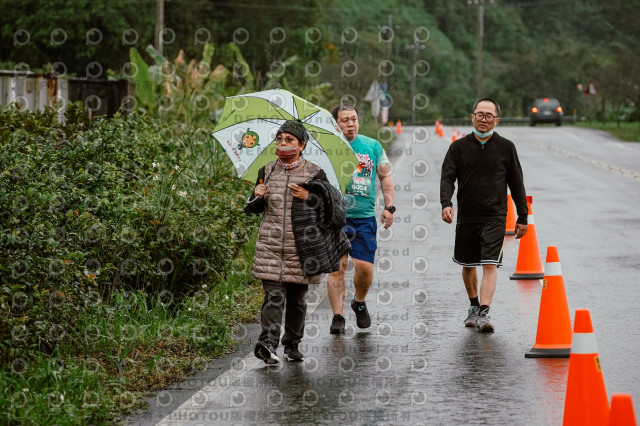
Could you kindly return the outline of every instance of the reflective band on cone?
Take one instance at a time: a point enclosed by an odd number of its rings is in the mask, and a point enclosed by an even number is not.
[[[549,263],[548,261],[545,265],[545,277],[556,276],[562,276],[562,270],[561,265],[559,262],[555,262]]]
[[[594,333],[574,333],[571,348],[571,354],[597,354],[598,352]]]

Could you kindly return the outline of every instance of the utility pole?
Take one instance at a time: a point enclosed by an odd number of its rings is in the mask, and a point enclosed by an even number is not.
[[[156,0],[156,20],[154,34],[154,46],[157,51],[161,54],[163,53],[162,38],[162,32],[164,25],[164,0]]]
[[[392,41],[393,37],[389,37],[389,41],[387,49],[387,59],[390,60],[392,59]],[[388,26],[391,32],[393,32],[393,22],[392,24],[393,15],[389,13],[388,18]]]
[[[411,99],[412,103],[411,114],[411,123],[414,124],[415,122],[415,114],[416,116],[415,107],[416,82],[416,75],[417,71],[416,69],[416,65],[418,54],[420,48],[420,44],[419,44],[416,36],[414,34],[413,53],[413,61],[411,87]]]
[[[415,108],[416,83],[417,75],[417,64],[418,54],[420,50],[426,48],[418,41],[418,37],[414,32],[414,37],[413,44],[405,45],[405,49],[413,51],[413,67],[411,79],[411,86],[410,88],[412,105],[411,112],[411,124],[415,123],[415,117],[416,113]]]
[[[393,24],[392,22],[393,16],[392,14],[388,14],[388,24],[389,32],[390,32],[388,41],[387,50],[387,58],[385,58],[389,61],[392,61],[393,54],[392,49],[392,42],[394,33],[393,32]],[[387,79],[387,86],[386,91],[388,92],[391,88],[391,78],[390,75]]]
[[[477,87],[477,99],[480,99],[483,95],[483,47],[484,25],[484,0],[476,0],[476,2],[479,2],[478,15],[478,24],[477,47],[477,66],[478,64],[476,81]]]

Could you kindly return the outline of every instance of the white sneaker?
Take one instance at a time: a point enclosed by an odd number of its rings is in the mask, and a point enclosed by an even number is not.
[[[494,327],[492,323],[491,322],[490,316],[485,312],[481,312],[483,313],[478,314],[477,321],[477,326],[480,332],[494,332]]]

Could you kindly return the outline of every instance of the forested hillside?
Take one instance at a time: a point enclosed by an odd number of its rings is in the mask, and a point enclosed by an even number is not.
[[[223,46],[234,42],[250,66],[253,89],[262,89],[275,74],[280,84],[304,96],[314,93],[328,105],[349,94],[360,101],[374,79],[388,84],[392,102],[391,117],[410,118],[412,99],[416,99],[416,120],[463,116],[478,93],[498,98],[503,105],[503,115],[522,116],[533,97],[548,96],[559,97],[570,115],[576,108],[581,116],[600,117],[605,103],[608,114],[636,120],[640,96],[640,0],[562,0],[483,0],[483,20],[479,18],[481,0],[370,0],[363,2],[333,0],[304,0],[293,3],[282,0],[193,1],[187,0],[164,0],[164,55],[173,59],[182,48],[189,58],[198,55],[207,41],[217,45],[215,62],[234,70],[227,85],[245,85],[248,72],[237,65],[235,55]],[[156,0],[66,1],[34,0],[0,0],[1,61],[6,68],[65,71],[72,75],[85,76],[88,64],[99,62],[105,78],[111,69],[116,76],[128,60],[128,50],[133,45],[140,51],[153,42]],[[484,31],[482,46],[482,85],[478,85],[478,34],[481,20]],[[599,96],[586,96],[577,88],[593,82]],[[411,88],[415,63],[415,89]]]

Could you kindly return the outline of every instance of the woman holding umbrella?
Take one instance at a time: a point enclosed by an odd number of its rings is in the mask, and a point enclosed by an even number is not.
[[[302,153],[308,140],[308,134],[302,122],[290,120],[281,125],[276,135],[276,154],[278,159],[269,163],[260,169],[252,197],[248,200],[247,209],[253,213],[264,213],[255,249],[252,277],[262,280],[265,295],[261,311],[261,333],[253,353],[268,364],[275,364],[279,362],[276,352],[279,343],[283,309],[286,304],[285,331],[282,340],[285,358],[292,361],[302,361],[304,357],[298,347],[303,336],[307,304],[305,298],[309,284],[319,284],[322,273],[338,270],[340,257],[351,248],[348,239],[341,229],[345,221],[346,209],[341,194],[328,183],[325,172],[316,164],[306,161]]]

